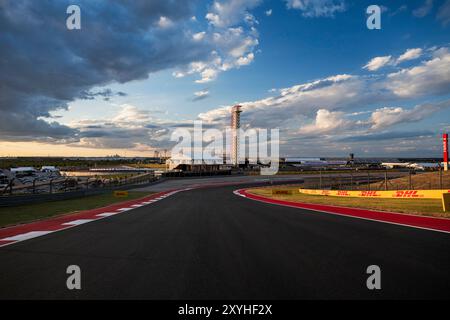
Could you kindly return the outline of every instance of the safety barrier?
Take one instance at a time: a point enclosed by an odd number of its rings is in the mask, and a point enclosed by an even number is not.
[[[282,189],[272,189],[272,195],[293,195],[294,191],[295,190],[289,189],[288,190]]]
[[[9,196],[0,197],[0,207],[11,207],[34,203],[42,203],[52,201],[65,200],[100,194],[104,194],[118,190],[121,191],[133,189],[137,188],[141,188],[155,184],[165,180],[166,179],[158,179],[158,180],[147,182],[149,183],[133,184],[116,186],[112,186],[107,188],[93,188],[81,190],[55,193],[35,194],[21,194]]]
[[[128,191],[114,191],[113,193],[114,197],[123,198],[125,198],[129,196],[129,195]]]
[[[440,199],[442,202],[443,212],[450,211],[450,190],[443,189],[439,190],[407,190],[385,191],[358,191],[336,190],[328,190],[306,189],[298,189],[299,193],[314,195],[332,196],[339,197],[375,198],[405,199]]]
[[[383,191],[361,191],[339,190],[328,190],[306,189],[299,189],[299,192],[304,194],[329,196],[344,197],[374,198],[397,198],[420,199],[441,199],[443,193],[450,193],[450,190],[445,189],[441,190],[405,190]]]

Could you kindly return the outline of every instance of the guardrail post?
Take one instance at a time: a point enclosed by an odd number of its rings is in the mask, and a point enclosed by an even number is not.
[[[36,192],[36,180],[38,179],[34,179],[33,182],[33,194],[37,193]]]
[[[353,190],[353,171],[351,171],[350,174],[351,174],[350,189]]]
[[[9,194],[10,193],[11,196],[13,192],[13,183],[15,179],[14,177],[10,182],[9,188],[10,190]]]
[[[384,178],[385,182],[384,180],[385,186],[385,191],[389,190],[388,189],[388,182],[387,175],[387,171],[386,169],[384,177],[385,179]]]
[[[371,189],[370,182],[370,171],[367,171],[368,185],[368,191],[372,190]]]
[[[319,190],[320,189],[322,189],[322,170],[320,169],[319,173],[320,172]]]
[[[51,194],[53,190],[53,179],[51,179],[49,185],[49,193]]]
[[[442,168],[440,164],[439,167],[439,187],[442,191],[443,187],[443,179]]]

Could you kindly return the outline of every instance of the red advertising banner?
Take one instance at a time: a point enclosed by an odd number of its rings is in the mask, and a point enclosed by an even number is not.
[[[448,153],[448,134],[446,133],[444,134],[443,135],[443,159],[444,163],[448,163],[449,162]]]

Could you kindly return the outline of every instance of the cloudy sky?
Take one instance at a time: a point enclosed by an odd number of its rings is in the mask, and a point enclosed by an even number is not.
[[[34,155],[99,156],[118,154],[125,156],[152,156],[153,150],[171,149],[170,133],[176,128],[192,126],[193,120],[204,120],[205,127],[223,129],[229,124],[229,108],[239,102],[243,107],[242,122],[246,128],[280,128],[281,154],[285,156],[344,156],[353,151],[358,156],[439,156],[441,152],[440,133],[450,130],[450,0],[367,1],[363,0],[113,0],[53,0],[0,0],[0,156]],[[382,9],[382,30],[367,30],[366,7],[377,3]],[[75,3],[81,8],[81,30],[68,30],[66,26],[66,8]]]

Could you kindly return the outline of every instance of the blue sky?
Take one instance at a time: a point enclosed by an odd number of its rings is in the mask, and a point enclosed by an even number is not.
[[[351,151],[360,156],[440,156],[439,134],[450,129],[450,52],[450,0],[384,1],[319,0],[238,0],[180,1],[69,1],[81,7],[82,30],[69,31],[64,28],[68,1],[51,1],[39,4],[32,1],[20,0],[1,2],[0,10],[0,43],[7,48],[0,55],[0,78],[4,84],[0,107],[7,120],[0,126],[0,155],[103,155],[117,153],[124,155],[152,155],[154,150],[171,148],[170,133],[175,127],[188,125],[197,119],[221,130],[228,125],[229,107],[236,103],[243,104],[243,123],[248,128],[280,128],[282,141],[281,154],[287,156],[345,156]],[[366,26],[366,7],[377,3],[382,9],[382,30],[369,30]],[[18,17],[29,16],[31,22],[19,24]]]

